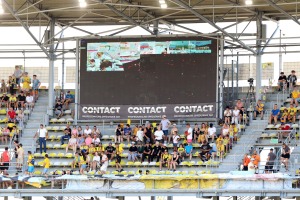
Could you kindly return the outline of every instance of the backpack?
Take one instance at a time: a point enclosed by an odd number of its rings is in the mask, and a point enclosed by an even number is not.
[[[34,165],[35,163],[35,159],[33,157],[30,162],[30,164]]]

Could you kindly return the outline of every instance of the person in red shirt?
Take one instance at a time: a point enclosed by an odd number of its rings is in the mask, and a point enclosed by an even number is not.
[[[8,113],[7,111],[7,116],[10,122],[16,123],[16,112],[12,109],[14,108],[10,107]]]
[[[10,158],[9,156],[8,147],[5,147],[5,151],[2,153],[0,163],[0,174],[3,170],[4,173],[2,174],[7,174],[7,171],[9,167]]]

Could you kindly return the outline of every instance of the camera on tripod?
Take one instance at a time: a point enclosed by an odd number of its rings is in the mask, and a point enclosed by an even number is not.
[[[253,86],[254,78],[249,78],[248,81],[251,86],[252,84]]]

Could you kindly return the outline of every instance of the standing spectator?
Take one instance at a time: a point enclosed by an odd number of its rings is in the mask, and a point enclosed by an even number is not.
[[[31,86],[30,87],[31,82],[31,78],[29,77],[27,72],[24,72],[22,79],[23,86],[22,89],[24,92],[28,92],[30,90]]]
[[[273,123],[272,122],[273,119],[274,121],[274,123],[277,124],[277,121],[280,114],[280,110],[278,108],[277,104],[274,104],[274,108],[272,109],[271,114],[269,120],[269,124]]]
[[[3,104],[5,106],[8,108],[9,108],[9,97],[5,94],[7,93],[3,93],[3,95],[4,96],[0,97],[0,101],[1,105],[0,104],[1,108]]]
[[[263,120],[264,112],[264,105],[261,101],[260,98],[257,102],[254,113],[254,119],[256,119],[256,118],[260,113],[261,117],[261,120]]]
[[[63,107],[60,101],[57,101],[55,107],[55,114],[56,114],[58,119],[62,117],[63,113]]]
[[[48,155],[49,154],[45,154],[43,164],[44,167],[42,175],[45,175],[47,179],[47,174],[49,170],[50,166],[50,161]]]
[[[115,130],[115,142],[122,143],[122,136],[124,132],[123,129],[120,124],[118,124]]]
[[[106,173],[109,162],[108,161],[108,157],[103,151],[101,154],[102,158],[101,161],[102,165],[100,169],[101,173],[101,174],[105,174]]]
[[[10,93],[11,95],[14,94],[14,87],[16,83],[16,79],[15,76],[9,76],[9,78],[7,82],[7,84],[9,87]]]
[[[116,170],[120,172],[124,171],[123,170],[122,165],[121,167],[121,162],[122,158],[121,155],[123,152],[123,148],[118,144],[120,143],[115,143],[116,155],[116,162],[115,160],[116,166]]]
[[[288,76],[287,81],[287,85],[288,89],[290,86],[295,87],[297,82],[297,76],[294,74],[296,73],[295,70],[292,70],[290,75]]]
[[[200,128],[199,128],[197,123],[195,123],[193,130],[193,139],[196,144],[196,142],[200,134]],[[205,130],[201,132],[203,136]],[[201,127],[202,129],[202,124]]]
[[[18,154],[17,161],[17,170],[21,170],[22,168],[22,167],[24,160],[24,150],[22,146],[22,144],[18,144],[17,147],[17,156]]]
[[[183,156],[189,157],[190,161],[192,159],[192,155],[193,149],[192,143],[187,143],[189,144],[185,146],[185,155]]]
[[[210,125],[208,129],[208,138],[209,136],[212,140],[212,142],[213,142],[216,136],[216,129],[211,122]]]
[[[128,144],[129,144],[131,135],[132,134],[132,130],[130,126],[130,124],[126,124],[126,127],[124,129],[124,136],[123,137],[127,139]]]
[[[250,159],[247,153],[244,155],[243,162],[243,169],[241,170],[245,171],[248,171],[248,166],[250,162]]]
[[[290,148],[284,143],[283,142],[282,148],[281,161],[285,167],[286,171],[288,171],[288,167],[290,155]]]
[[[177,133],[177,131],[174,131],[173,138],[172,142],[173,140],[173,145],[174,151],[177,151],[178,143],[180,139],[180,137]]]
[[[243,101],[242,103],[241,99],[237,99],[236,106],[239,110],[243,107]]]
[[[46,128],[45,129],[43,124],[40,124],[40,128],[37,131],[34,137],[35,139],[37,135],[39,136],[39,140],[40,152],[42,155],[42,145],[44,148],[44,153],[46,153],[46,140],[48,137],[48,132]]]
[[[160,126],[158,126],[157,129],[154,134],[155,138],[156,141],[160,143],[163,143],[163,140],[164,132],[162,131]]]
[[[169,126],[171,123],[166,117],[166,115],[163,115],[162,117],[161,124],[161,128],[164,134],[164,141],[168,141],[168,136],[169,136],[168,132]]]
[[[33,75],[32,86],[33,93],[34,97],[34,101],[37,101],[38,99],[39,92],[39,88],[41,84],[40,80],[38,78],[37,80],[37,75]]]
[[[86,136],[92,133],[92,131],[87,124],[86,127],[83,132],[85,136]]]
[[[239,123],[239,119],[240,111],[236,105],[234,109],[232,112],[232,119],[231,123],[234,123],[238,125]]]
[[[135,142],[132,142],[132,144],[130,148],[129,149],[128,159],[129,161],[133,161],[134,162],[136,158],[137,152],[137,147],[135,146]]]
[[[71,137],[71,133],[72,131],[69,125],[70,124],[67,124],[65,129],[64,130],[64,134],[66,135],[62,136],[61,137],[61,145],[65,144],[64,143],[64,139],[68,139],[68,141]]]
[[[1,160],[0,164],[1,162],[0,168],[1,170],[0,171],[3,171],[3,174],[7,174],[7,170],[9,169],[10,155],[9,157],[8,147],[5,147],[5,151],[4,151],[1,156]]]
[[[26,97],[26,101],[25,106],[29,109],[33,110],[34,104],[35,104],[34,101],[34,97],[29,93],[27,93]]]
[[[253,175],[256,171],[256,165],[254,163],[255,159],[253,158],[251,158],[249,163],[248,166],[248,171],[253,173]]]
[[[15,68],[14,73],[13,74],[16,80],[16,83],[18,87],[19,90],[20,88],[20,86],[21,78],[23,74],[22,69],[21,71],[20,66],[16,65]]]
[[[16,123],[16,112],[12,109],[14,108],[10,107],[8,112],[7,113],[7,117],[9,121],[9,122]]]
[[[271,173],[273,170],[274,163],[276,158],[276,154],[274,153],[273,152],[273,148],[271,148],[267,158],[267,160],[265,168],[265,173]]]
[[[193,135],[193,130],[188,122],[186,125],[187,131],[185,131],[186,137],[187,137],[187,141],[188,143],[192,143],[192,138],[193,140],[192,136],[193,137],[192,133]]]
[[[258,169],[259,164],[260,160],[260,155],[256,153],[258,152],[255,150],[253,151],[253,155],[250,157],[254,159],[253,163],[256,169]],[[249,168],[248,166],[248,170],[249,172]]]
[[[291,100],[290,104],[294,104],[295,102],[296,108],[298,106],[298,102],[300,99],[300,93],[297,87],[295,86],[291,94],[291,96],[292,100]]]
[[[281,91],[281,89],[286,89],[286,86],[287,78],[284,74],[284,72],[281,72],[279,77],[278,80],[278,91]]]
[[[1,82],[0,92],[2,93],[6,93],[7,91],[7,89],[6,84],[4,79],[2,79]]]
[[[34,167],[35,161],[31,151],[28,151],[28,161],[27,159],[28,170],[27,170],[30,176],[33,175],[34,169]]]
[[[142,157],[142,162],[144,162],[144,160],[147,156],[148,162],[149,163],[150,163],[151,157],[152,148],[149,143],[148,141],[145,146],[144,151]]]
[[[224,123],[230,124],[232,115],[232,111],[230,110],[229,106],[227,106],[224,112]]]
[[[144,143],[149,142],[153,144],[152,133],[152,129],[150,123],[148,124],[147,125],[144,129]]]
[[[109,161],[113,160],[113,159],[115,155],[115,151],[116,151],[115,147],[113,147],[111,142],[110,141],[109,146],[108,145],[105,149],[105,155],[108,157]]]

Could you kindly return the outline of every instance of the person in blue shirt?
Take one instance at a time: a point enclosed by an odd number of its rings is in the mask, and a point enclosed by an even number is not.
[[[126,138],[129,145],[130,139],[130,135],[131,137],[132,130],[129,124],[126,124],[126,126],[123,131],[124,131],[123,139],[124,138]]]
[[[277,121],[279,117],[280,119],[279,114],[280,116],[280,110],[278,108],[277,104],[275,104],[270,116],[269,120],[269,124],[273,123],[272,122],[273,119],[274,121],[274,123],[277,124]]]
[[[65,96],[64,105],[65,105],[65,109],[68,110],[69,109],[69,105],[72,101],[73,99],[73,95],[69,93],[71,92],[69,90]]]
[[[193,149],[192,143],[189,143],[189,144],[185,146],[185,155],[187,158],[188,156],[191,161],[192,157],[192,153]]]

